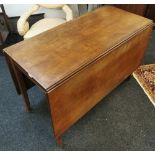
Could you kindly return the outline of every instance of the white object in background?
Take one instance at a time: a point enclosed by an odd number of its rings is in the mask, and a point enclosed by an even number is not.
[[[5,9],[6,13],[9,16],[7,17],[12,17],[21,16],[25,11],[33,6],[33,4],[4,4]],[[40,8],[38,11],[34,12],[34,14],[45,13],[46,18],[47,17],[51,17],[52,19],[52,17],[63,18],[65,17],[64,13],[62,11],[55,9],[49,10],[51,9]],[[74,18],[75,17],[79,16],[78,4],[70,4],[68,5],[72,10]]]
[[[59,25],[66,22],[71,20],[73,19],[73,15],[72,11],[68,5],[64,4],[38,4],[34,5],[22,14],[17,23],[17,27],[18,31],[21,36],[24,36],[24,39],[27,39],[37,35],[41,33]],[[65,16],[65,18],[45,18],[41,20],[40,20],[31,26],[31,28],[29,28],[29,24],[27,20],[34,12],[38,11],[41,7],[48,9],[48,10],[52,10],[54,8],[61,10],[60,9],[64,12]]]

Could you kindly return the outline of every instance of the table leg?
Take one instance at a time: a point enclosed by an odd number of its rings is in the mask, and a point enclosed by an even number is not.
[[[15,74],[12,66],[11,61],[9,57],[10,56],[8,56],[4,53],[6,61],[7,64],[11,75],[13,81],[18,95],[20,95],[21,94],[20,89],[18,84],[16,75]]]
[[[52,101],[50,97],[49,93],[45,94],[47,95],[48,103],[49,103],[50,111],[51,115],[52,127],[54,131],[54,135],[57,143],[59,146],[62,146],[63,143],[62,142],[61,134],[58,133],[55,127],[55,125],[56,121],[55,123],[54,111],[51,109],[53,109],[52,106]]]
[[[12,61],[12,65],[16,78],[17,76],[17,81],[21,94],[22,95],[25,102],[26,111],[28,111],[29,113],[30,109],[30,104],[27,92],[27,89],[24,81],[23,78],[21,71],[17,68],[19,67],[16,67],[14,63]]]
[[[62,139],[61,137],[57,137],[56,140],[57,144],[61,146],[63,146]]]

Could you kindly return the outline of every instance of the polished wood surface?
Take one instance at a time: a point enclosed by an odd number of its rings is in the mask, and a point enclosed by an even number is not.
[[[115,46],[119,44],[123,41],[135,35],[139,29],[144,29],[147,25],[151,24],[151,20],[146,19],[113,7],[104,7],[80,17],[79,18],[50,30],[37,36],[19,43],[8,48],[4,50],[11,58],[29,74],[29,76],[39,83],[42,88],[46,90],[50,90],[66,79],[80,70],[90,63],[94,61],[99,57],[105,55],[109,51]]]
[[[4,50],[6,56],[13,68],[15,75],[14,77],[18,83],[17,86],[20,90],[20,92],[23,96],[28,108],[30,107],[26,90],[29,87],[26,87],[24,80],[21,76],[23,74],[30,80],[42,89],[45,93],[48,99],[48,102],[50,106],[51,118],[54,131],[54,134],[58,144],[62,143],[61,137],[63,133],[85,114],[101,100],[105,96],[109,93],[132,73],[142,62],[145,50],[147,46],[152,29],[153,24],[151,20],[147,19],[113,7],[104,7],[85,15],[77,19],[57,27],[41,34],[31,39],[23,41]]]
[[[55,132],[56,138],[62,135],[66,129],[67,129],[86,113],[94,106],[105,96],[110,92],[124,80],[142,63],[142,59],[144,55],[144,51],[147,45],[148,41],[152,28],[150,27],[144,31],[121,46],[97,61],[93,63],[87,67],[75,76],[71,78],[63,84],[58,87],[50,93],[48,93],[49,101],[51,106],[52,116]]]

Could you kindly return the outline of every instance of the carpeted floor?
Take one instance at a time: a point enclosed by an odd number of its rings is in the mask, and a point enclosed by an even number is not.
[[[132,78],[124,82],[105,98],[94,108],[89,112],[64,134],[63,139],[64,145],[63,149],[56,145],[51,126],[50,114],[48,110],[47,101],[44,95],[36,86],[29,91],[30,100],[32,104],[33,112],[29,113],[26,113],[23,105],[23,99],[17,95],[12,81],[3,55],[0,55],[0,150],[155,150],[155,109],[136,81]],[[155,31],[154,31],[144,60],[145,64],[151,63],[155,62]],[[21,39],[15,35],[8,38],[6,46]]]

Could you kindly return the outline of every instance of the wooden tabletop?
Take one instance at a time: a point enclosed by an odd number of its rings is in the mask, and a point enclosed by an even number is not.
[[[131,38],[138,33],[143,29],[152,24],[152,21],[143,17],[112,7],[103,7],[78,18],[54,28],[30,39],[23,41],[5,49],[4,50],[25,72],[44,89],[48,91],[50,90],[88,65],[101,57],[105,55],[113,49],[117,47],[130,38]]]

